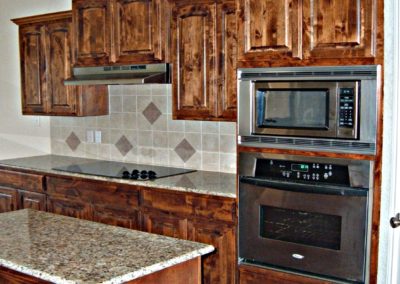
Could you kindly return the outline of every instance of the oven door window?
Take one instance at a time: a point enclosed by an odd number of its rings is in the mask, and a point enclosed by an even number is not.
[[[340,216],[294,210],[261,205],[260,208],[260,236],[264,238],[282,241],[323,248],[335,250],[340,250],[341,238],[341,229],[342,221]]]
[[[258,89],[256,93],[256,115],[257,127],[262,128],[282,128],[305,129],[329,129],[329,89],[291,89]]]

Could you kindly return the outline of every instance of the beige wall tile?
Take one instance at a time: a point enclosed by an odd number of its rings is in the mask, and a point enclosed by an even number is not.
[[[215,134],[203,134],[202,137],[202,151],[213,152],[219,152],[219,135]]]
[[[122,101],[122,108],[123,112],[130,112],[134,113],[137,112],[137,97],[135,96],[123,96]]]
[[[110,107],[110,113],[118,113],[122,112],[122,96],[111,96],[110,99],[110,104],[109,109]]]

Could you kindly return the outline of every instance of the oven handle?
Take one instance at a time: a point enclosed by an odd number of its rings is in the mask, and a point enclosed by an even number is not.
[[[337,195],[342,196],[368,196],[368,189],[362,188],[357,188],[337,186],[328,185],[330,186],[313,184],[313,185],[308,184],[304,184],[282,181],[278,181],[266,179],[260,179],[252,177],[239,177],[240,183],[249,184],[261,187],[268,187],[274,189],[296,192],[306,193],[319,194]]]

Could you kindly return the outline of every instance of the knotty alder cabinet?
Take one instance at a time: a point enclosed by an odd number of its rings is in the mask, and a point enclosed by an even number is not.
[[[91,66],[119,64],[151,63],[164,62],[166,57],[166,45],[168,41],[168,27],[169,17],[168,0],[73,0],[72,4],[74,32],[75,37],[74,46],[74,51],[76,58],[75,66]]]
[[[247,67],[309,65],[322,64],[330,65],[359,64],[373,64],[376,57],[382,56],[382,41],[377,41],[378,37],[382,35],[382,28],[378,26],[378,18],[382,16],[381,5],[377,4],[383,0],[333,0],[329,1],[317,0],[281,0],[277,1],[265,0],[237,0],[238,10],[238,57],[240,66]]]
[[[19,26],[20,56],[21,64],[22,108],[23,114],[39,115],[59,115],[72,116],[103,115],[108,113],[108,92],[106,86],[64,86],[64,80],[70,77],[72,72],[71,65],[73,60],[71,46],[71,22],[72,24],[71,12],[61,12],[50,14],[17,19],[12,20]]]
[[[43,183],[43,176],[25,173],[22,173],[0,169],[0,213],[21,209],[28,208],[39,210],[46,211],[46,195],[44,194]]]
[[[234,121],[236,117],[236,49],[237,44],[236,33],[236,7],[234,1],[221,1],[208,0],[204,1],[173,1],[171,29],[171,61],[173,65],[173,115],[175,119],[222,120]]]

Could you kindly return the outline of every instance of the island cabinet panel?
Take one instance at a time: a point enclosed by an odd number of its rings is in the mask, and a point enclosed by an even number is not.
[[[47,211],[46,199],[46,195],[42,193],[29,192],[27,191],[20,190],[19,193],[19,200],[20,204],[19,209],[24,209],[28,208],[37,210],[42,211]]]
[[[0,266],[0,284],[51,284],[51,282],[46,281],[36,278],[32,276],[21,273],[14,270],[9,269],[2,266]]]
[[[282,0],[278,1],[272,0],[238,0],[238,5],[239,9],[238,16],[238,57],[240,61],[253,60],[275,60],[280,58],[301,57],[302,37],[302,9],[300,0]]]
[[[304,9],[304,37],[303,41],[305,58],[331,58],[374,57],[375,55],[376,4],[376,0],[335,0],[329,1],[318,0],[314,1],[303,1]]]
[[[138,206],[139,202],[139,191],[132,186],[96,181],[92,181],[68,178],[48,177],[46,179],[48,199],[47,201],[48,211],[55,213],[99,222],[133,229],[140,229],[140,223]]]
[[[64,86],[64,80],[70,78],[72,74],[72,63],[74,59],[72,51],[72,19],[71,12],[61,12],[49,14],[16,19],[11,20],[19,26],[21,67],[22,101],[22,108],[23,114],[30,115],[49,115],[72,116],[104,115],[108,114],[108,91],[106,86],[87,87],[85,86]]]
[[[77,0],[72,2],[74,34],[75,34],[74,48],[76,59],[75,63],[78,65],[102,65],[110,63],[111,51],[111,31],[110,27],[111,21],[111,1],[107,0]]]
[[[202,259],[203,275],[203,279],[202,283],[224,283],[226,284],[235,283],[236,267],[237,260],[236,253],[236,230],[234,226],[225,225],[201,220],[194,220],[188,223],[188,240],[209,244],[215,246],[215,251],[208,255]]]
[[[0,186],[0,213],[6,212],[13,211],[18,209],[18,190],[11,188]]]
[[[165,61],[166,55],[166,45],[168,41],[168,28],[169,16],[168,1],[164,0],[102,0],[98,1],[74,0],[72,5],[73,13],[73,20],[76,37],[74,44],[75,55],[76,57],[75,65],[80,66],[95,66],[121,64],[127,64],[161,62]]]

